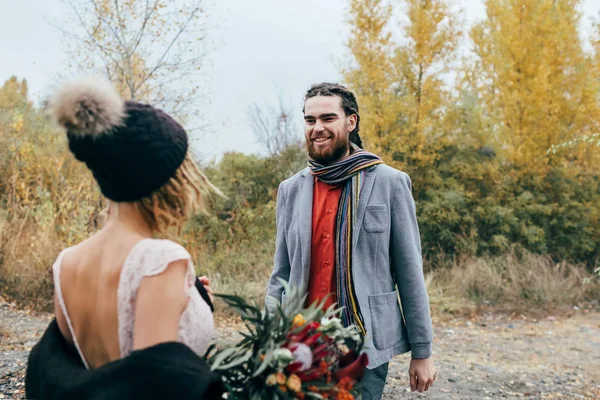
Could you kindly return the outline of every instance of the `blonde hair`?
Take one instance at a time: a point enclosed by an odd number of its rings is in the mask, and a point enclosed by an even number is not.
[[[221,191],[211,183],[198,167],[188,152],[185,157],[183,162],[170,180],[157,191],[151,195],[134,202],[154,232],[164,234],[175,229],[178,235],[189,216],[197,212],[208,213],[207,200],[214,194],[224,197]]]

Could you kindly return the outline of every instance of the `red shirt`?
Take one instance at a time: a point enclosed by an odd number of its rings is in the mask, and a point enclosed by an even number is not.
[[[336,302],[336,290],[335,269],[336,247],[335,240],[337,211],[343,189],[341,185],[334,186],[315,179],[313,194],[311,251],[311,260],[307,299],[307,306],[315,301],[319,301],[329,294],[324,307],[328,307]]]

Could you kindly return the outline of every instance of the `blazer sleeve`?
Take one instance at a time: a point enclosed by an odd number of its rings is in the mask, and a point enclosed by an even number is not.
[[[276,245],[273,270],[269,280],[265,302],[266,309],[270,312],[274,312],[277,304],[281,301],[281,296],[284,289],[280,280],[289,281],[290,271],[290,263],[285,235],[286,205],[286,196],[284,184],[282,183],[278,187],[276,207]]]
[[[402,172],[398,176],[395,189],[392,194],[391,215],[391,237],[390,241],[391,267],[399,293],[407,329],[409,343],[411,344],[412,358],[418,359],[429,358],[432,354],[433,329],[430,315],[429,300],[425,284],[422,262],[420,235],[417,222],[415,204],[411,191],[411,181],[408,175]]]

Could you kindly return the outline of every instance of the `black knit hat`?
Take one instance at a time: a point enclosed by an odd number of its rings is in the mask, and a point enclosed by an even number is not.
[[[97,181],[104,196],[116,202],[129,202],[139,200],[150,195],[167,183],[184,161],[188,147],[188,137],[182,126],[166,113],[149,105],[129,101],[124,103],[110,84],[96,78],[86,78],[66,84],[50,102],[51,109],[58,122],[66,128],[70,149],[77,159],[86,163]]]

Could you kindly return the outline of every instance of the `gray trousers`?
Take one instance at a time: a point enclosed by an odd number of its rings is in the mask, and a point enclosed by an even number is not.
[[[373,369],[367,369],[364,377],[360,384],[361,394],[359,400],[381,400],[388,372],[389,363],[386,363]]]

